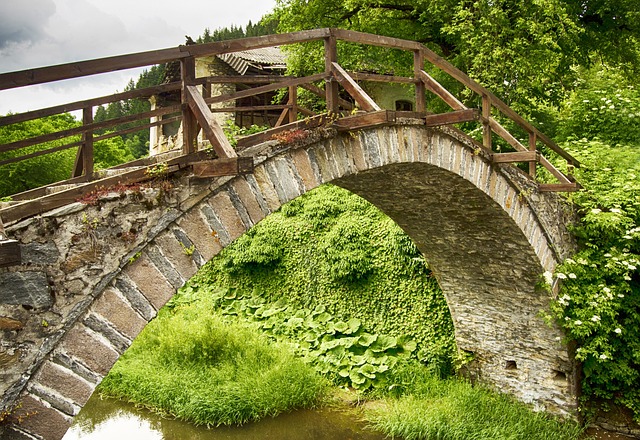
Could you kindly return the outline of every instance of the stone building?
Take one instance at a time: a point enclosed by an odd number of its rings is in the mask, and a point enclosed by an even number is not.
[[[284,75],[286,69],[285,56],[278,47],[269,47],[200,58],[196,58],[196,77],[201,78],[215,76],[241,76]],[[263,106],[271,104],[276,92],[272,92],[255,96],[213,104],[210,106],[219,124],[223,125],[228,121],[232,121],[240,127],[248,127],[252,125],[274,126],[281,111],[258,110],[237,112],[229,111],[216,111],[216,109],[226,109],[236,107],[248,107]],[[167,123],[161,127],[152,127],[150,133],[150,155],[154,155],[170,150],[181,143],[180,134],[180,122]],[[260,85],[252,81],[245,83],[211,83],[209,96],[217,96],[231,93]],[[151,108],[180,104],[180,96],[178,92],[151,97]],[[180,79],[179,65],[175,66],[167,66],[166,82],[176,81]],[[169,118],[175,115],[167,115],[163,118]]]

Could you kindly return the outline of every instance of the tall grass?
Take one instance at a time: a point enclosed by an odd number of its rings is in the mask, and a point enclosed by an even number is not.
[[[149,324],[100,385],[99,391],[113,397],[118,397],[149,408],[196,424],[213,426],[245,423],[293,409],[312,407],[318,403],[327,389],[326,382],[301,360],[296,358],[288,345],[269,341],[254,328],[247,325],[226,320],[213,312],[203,312],[203,304],[195,304],[175,310],[167,310]]]
[[[397,391],[396,395],[386,399],[384,405],[374,407],[365,411],[365,416],[372,428],[393,438],[400,437],[405,440],[573,440],[579,439],[583,430],[576,423],[569,421],[563,422],[552,418],[544,414],[532,412],[530,408],[508,396],[498,394],[458,379],[443,380],[435,377],[424,368],[409,365],[399,369],[396,377]]]

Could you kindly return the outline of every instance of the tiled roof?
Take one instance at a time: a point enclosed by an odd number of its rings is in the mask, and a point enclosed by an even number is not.
[[[219,55],[218,57],[229,65],[240,74],[244,75],[250,66],[261,70],[282,69],[286,68],[286,60],[284,55],[278,47],[268,47],[266,48],[254,49]]]

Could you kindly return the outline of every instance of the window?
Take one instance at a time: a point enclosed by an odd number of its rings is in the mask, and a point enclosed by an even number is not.
[[[395,103],[395,110],[398,111],[413,111],[413,104],[411,101],[405,100],[397,100]]]

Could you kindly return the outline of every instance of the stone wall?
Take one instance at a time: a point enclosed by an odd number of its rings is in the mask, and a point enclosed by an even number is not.
[[[256,223],[288,201],[325,182],[334,182],[368,198],[398,222],[425,254],[444,291],[453,316],[459,348],[473,354],[470,372],[494,387],[547,410],[571,416],[576,408],[574,368],[568,348],[561,344],[562,332],[545,324],[537,314],[549,304],[550,292],[536,288],[541,272],[552,269],[573,246],[564,228],[569,213],[556,196],[537,192],[534,183],[509,167],[492,165],[477,146],[451,133],[425,128],[418,120],[407,120],[395,126],[342,134],[324,128],[308,132],[306,140],[296,145],[280,145],[273,141],[242,151],[255,157],[256,167],[252,175],[202,180],[177,175],[172,181],[159,181],[151,188],[101,194],[92,205],[78,203],[8,226],[8,233],[22,244],[24,265],[0,270],[0,328],[3,332],[0,360],[2,371],[0,407],[7,409],[19,403],[2,438],[60,439],[72,419],[119,356],[173,294],[203,264]],[[30,414],[17,424],[17,416]]]

